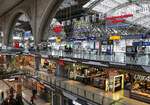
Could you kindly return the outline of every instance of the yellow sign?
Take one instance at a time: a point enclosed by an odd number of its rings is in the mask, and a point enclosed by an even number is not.
[[[120,40],[121,38],[121,36],[110,36],[109,40]]]
[[[61,37],[57,37],[56,40],[57,43],[61,43]]]

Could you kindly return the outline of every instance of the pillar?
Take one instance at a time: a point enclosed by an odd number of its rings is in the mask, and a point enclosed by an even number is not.
[[[41,56],[38,54],[36,55],[35,56],[35,76],[38,76],[38,72],[40,69],[41,60]]]

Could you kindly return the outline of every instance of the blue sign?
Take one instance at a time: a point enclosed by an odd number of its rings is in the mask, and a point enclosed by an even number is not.
[[[102,27],[102,26],[99,27],[103,28],[124,28],[129,27],[129,24],[116,24],[114,25],[107,25]]]
[[[28,31],[24,32],[24,37],[30,37],[31,35],[31,31]]]
[[[132,45],[135,46],[150,46],[150,42],[133,42]]]

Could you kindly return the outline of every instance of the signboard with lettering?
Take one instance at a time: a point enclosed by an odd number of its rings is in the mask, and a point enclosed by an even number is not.
[[[113,35],[115,36],[110,36],[109,40],[120,40],[121,38],[121,36],[117,35]]]
[[[150,76],[139,75],[135,75],[134,78],[135,80],[146,81],[150,81]]]
[[[150,42],[144,42],[140,41],[142,42],[133,42],[132,45],[135,46],[150,46]]]

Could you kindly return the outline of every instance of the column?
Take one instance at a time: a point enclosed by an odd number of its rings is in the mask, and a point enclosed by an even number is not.
[[[41,60],[41,56],[38,54],[36,55],[35,56],[35,76],[38,76],[38,72],[40,69]]]

